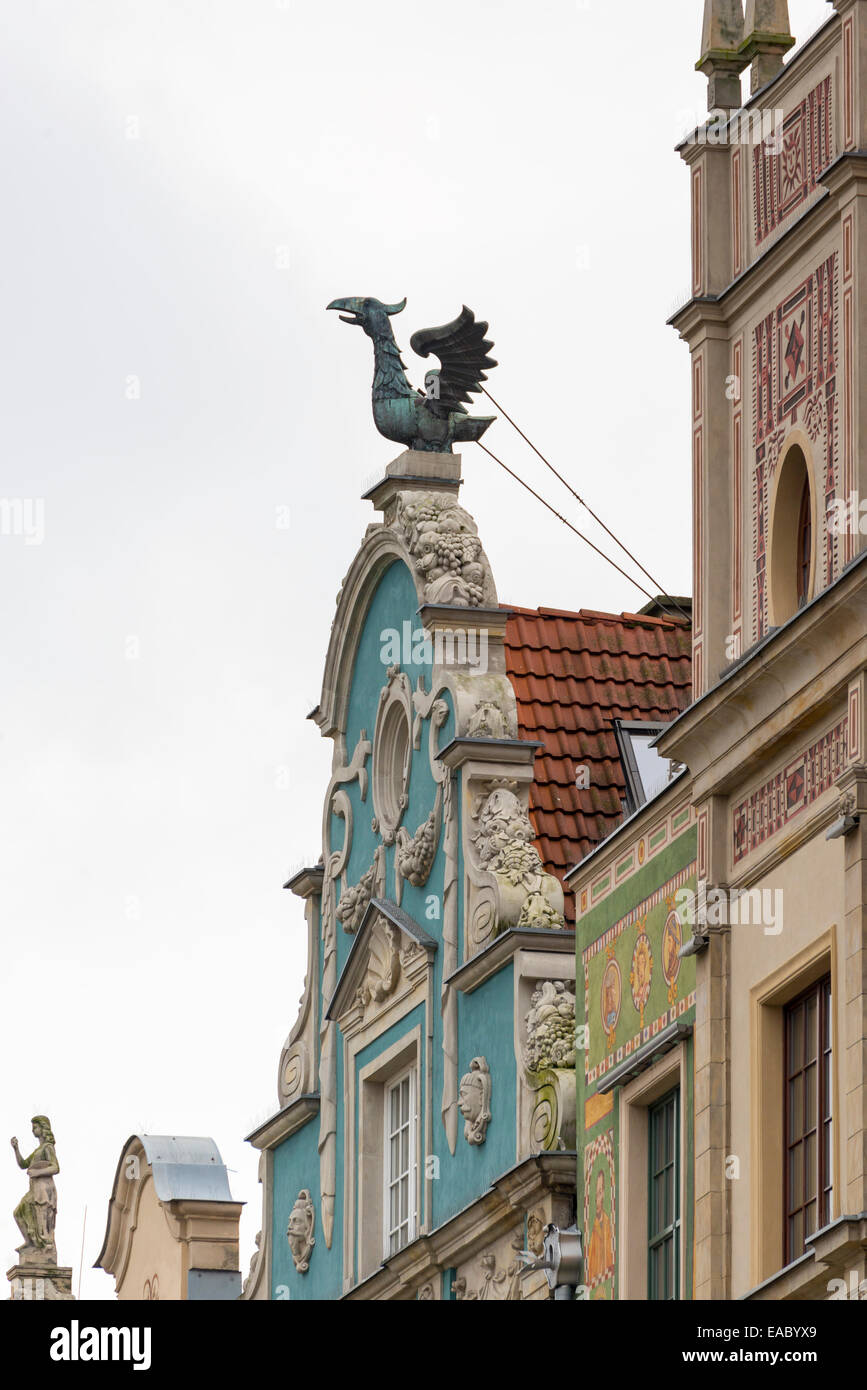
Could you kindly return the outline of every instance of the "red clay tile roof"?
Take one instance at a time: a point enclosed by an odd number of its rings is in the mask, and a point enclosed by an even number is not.
[[[626,786],[612,720],[619,719],[669,721],[688,706],[691,699],[691,629],[665,618],[636,614],[616,615],[585,610],[576,613],[546,608],[511,608],[506,631],[506,667],[517,696],[519,737],[544,743],[535,761],[535,780],[530,789],[530,812],[540,852],[549,870],[560,878],[621,823]],[[578,766],[589,765],[589,788],[580,791],[575,784]],[[567,917],[572,921],[571,895],[567,892]]]

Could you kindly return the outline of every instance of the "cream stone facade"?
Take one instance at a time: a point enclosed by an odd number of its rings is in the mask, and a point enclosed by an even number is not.
[[[226,1171],[213,1140],[144,1135],[130,1137],[121,1154],[110,1199],[106,1235],[95,1266],[114,1276],[118,1300],[169,1301],[238,1299],[242,1290],[238,1254],[239,1219],[243,1204],[232,1200]]]
[[[695,532],[694,704],[659,738],[659,750],[689,766],[696,819],[698,882],[729,905],[696,924],[695,1119],[695,1298],[839,1298],[840,1281],[864,1277],[863,1214],[867,1206],[867,917],[867,726],[867,563],[859,525],[836,526],[837,507],[867,496],[867,375],[861,365],[867,339],[859,289],[867,278],[867,3],[836,0],[827,23],[780,68],[789,40],[787,6],[780,6],[777,52],[764,68],[742,113],[729,87],[727,123],[680,147],[692,181],[693,297],[672,321],[692,352]],[[740,33],[715,60],[739,71],[751,57]],[[762,110],[780,113],[773,138],[744,141],[743,129],[759,130]]]

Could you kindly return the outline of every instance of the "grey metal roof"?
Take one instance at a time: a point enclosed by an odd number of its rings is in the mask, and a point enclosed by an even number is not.
[[[228,1174],[216,1144],[211,1138],[201,1137],[140,1135],[139,1138],[152,1171],[156,1193],[161,1202],[180,1199],[193,1200],[233,1201],[229,1185]]]

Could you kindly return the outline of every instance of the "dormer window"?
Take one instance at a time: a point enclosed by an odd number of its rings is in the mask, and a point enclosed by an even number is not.
[[[664,722],[616,720],[614,724],[627,790],[625,813],[629,816],[662,791],[683,769],[683,765],[661,756],[653,746],[653,742],[666,726]]]

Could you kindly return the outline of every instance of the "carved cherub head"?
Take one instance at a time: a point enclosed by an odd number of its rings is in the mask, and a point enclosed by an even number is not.
[[[490,1108],[492,1081],[485,1057],[478,1057],[471,1060],[470,1069],[461,1079],[458,1104],[460,1112],[465,1119],[464,1136],[468,1143],[476,1146],[485,1142],[487,1126],[492,1117]]]

